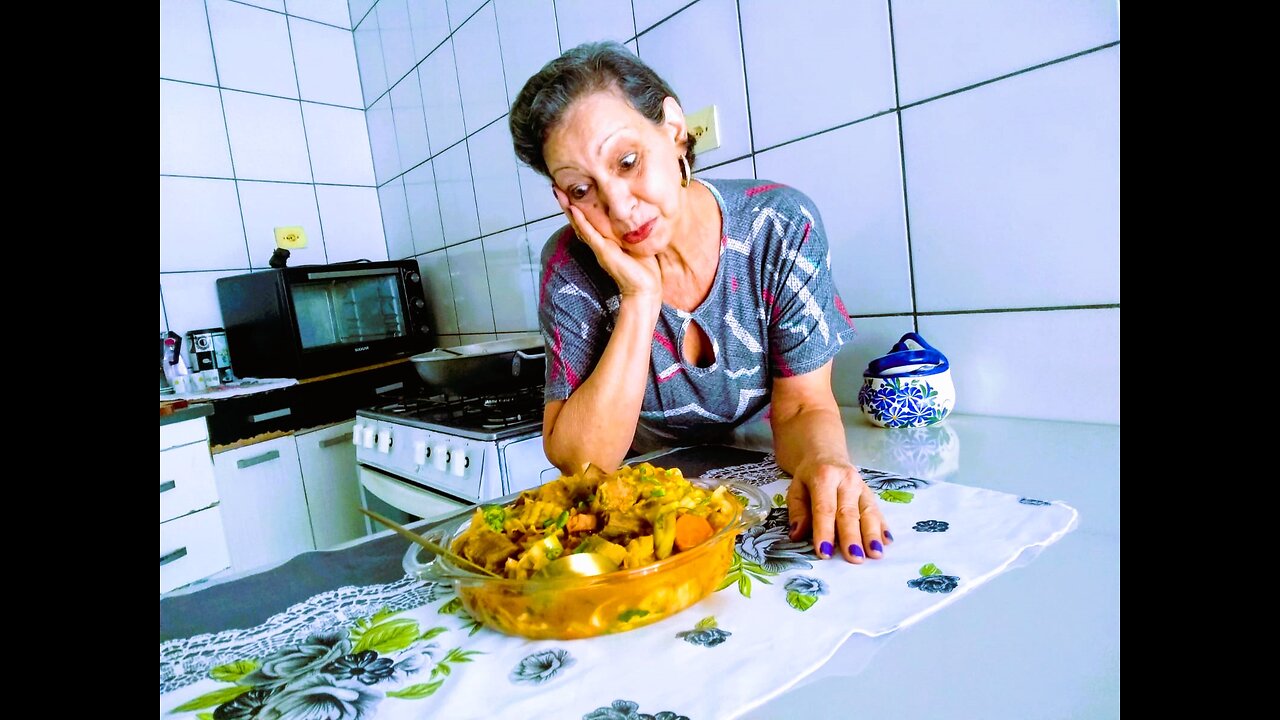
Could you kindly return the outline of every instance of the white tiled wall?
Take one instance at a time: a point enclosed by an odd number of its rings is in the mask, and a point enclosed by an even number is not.
[[[214,281],[220,277],[267,267],[277,226],[302,226],[308,234],[309,247],[292,251],[290,264],[321,263],[360,258],[388,259],[348,5],[345,0],[265,0],[256,3],[225,0],[162,0],[160,7],[160,250],[161,328],[177,332],[222,325]]]
[[[177,212],[227,227],[219,209],[239,205],[242,234],[265,222],[244,209],[245,198],[192,182],[289,180],[314,189],[327,255],[416,257],[423,269],[443,343],[469,342],[536,328],[537,263],[543,242],[561,222],[546,181],[513,161],[505,112],[524,80],[563,49],[592,38],[622,40],[669,81],[689,111],[714,103],[720,110],[722,147],[698,156],[705,177],[757,177],[795,185],[815,199],[827,228],[838,284],[860,336],[836,361],[836,395],[854,404],[862,367],[913,328],[949,355],[955,369],[960,412],[1119,423],[1119,18],[1115,1],[929,3],[922,0],[781,3],[753,0],[350,0],[354,46],[324,57],[311,40],[335,36],[333,0],[287,3],[288,16],[224,1],[162,2],[162,192],[209,196]],[[201,227],[199,251],[164,230],[183,220],[162,209],[162,322],[175,323],[177,283],[164,283],[166,271],[226,270],[208,263],[259,263],[263,245]],[[274,36],[282,25],[292,38],[293,89],[274,53],[245,59],[256,38]],[[364,110],[369,140],[341,142],[341,118],[320,119],[319,108]],[[277,127],[245,139],[238,113],[276,118]],[[327,173],[342,167],[359,177],[342,183]],[[215,19],[213,40],[201,43],[210,16]],[[344,72],[336,68],[354,55],[359,68]],[[229,108],[213,120],[200,107]],[[313,78],[331,78],[319,98]],[[224,24],[244,36],[217,37]],[[245,157],[239,157],[253,146],[269,157]],[[379,227],[369,228],[369,212],[381,213]],[[293,149],[301,125],[304,156]],[[362,103],[349,105],[358,81]],[[202,170],[174,171],[174,162]],[[192,148],[186,137],[209,138]]]

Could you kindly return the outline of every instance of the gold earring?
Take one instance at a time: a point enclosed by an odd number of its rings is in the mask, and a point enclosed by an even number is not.
[[[678,158],[678,162],[681,176],[681,186],[686,188],[690,184],[692,173],[691,167],[686,155],[681,154]]]

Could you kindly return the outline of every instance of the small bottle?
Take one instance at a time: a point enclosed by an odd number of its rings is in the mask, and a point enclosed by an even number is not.
[[[171,332],[169,337],[165,341],[166,353],[165,372],[172,384],[179,377],[185,377],[189,375],[186,363],[179,349],[180,337]]]

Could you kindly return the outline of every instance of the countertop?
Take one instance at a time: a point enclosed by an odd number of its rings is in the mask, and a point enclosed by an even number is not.
[[[169,424],[181,422],[211,415],[215,411],[211,403],[195,403],[181,409],[175,410],[169,414],[160,416],[160,425],[163,426]]]
[[[907,431],[873,428],[854,407],[843,411],[850,451],[858,465],[934,480],[970,485],[1024,496],[1065,502],[1080,512],[1077,528],[1052,545],[951,604],[905,628],[876,638],[854,634],[823,666],[774,699],[737,717],[752,720],[878,718],[1017,718],[1119,718],[1120,583],[1119,426],[962,415],[954,415],[935,427]],[[246,585],[187,590],[161,599],[161,637],[185,637],[207,629],[164,620],[186,619],[188,603],[233,607],[238,604],[221,595],[246,590]],[[366,572],[358,568],[320,567],[334,553],[305,553],[289,562],[322,579],[290,589],[302,598],[334,583],[334,574]],[[384,531],[361,541],[363,553],[384,553],[392,575],[404,542]],[[246,627],[262,619],[227,615],[211,619],[217,627]],[[739,438],[744,447],[769,450],[767,434]]]
[[[1120,426],[955,415],[917,435],[921,447],[950,444],[944,464],[937,479],[1039,498],[1061,500],[1079,510],[1079,527],[1026,564],[999,576],[973,594],[907,628],[874,639],[855,635],[820,669],[786,693],[742,716],[746,720],[879,718],[969,718],[1030,720],[1036,718],[1120,718]],[[844,412],[850,451],[859,465],[908,474],[931,467],[928,449],[912,455],[911,434],[872,427],[855,408]]]

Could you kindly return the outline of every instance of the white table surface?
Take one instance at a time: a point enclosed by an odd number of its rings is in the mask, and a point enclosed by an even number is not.
[[[1070,504],[1080,512],[1078,528],[1021,567],[1014,567],[952,605],[904,629],[874,639],[855,635],[821,668],[775,699],[740,716],[746,720],[948,718],[1031,720],[1041,718],[1119,718],[1120,705],[1120,426],[953,414],[943,423],[953,436],[955,452],[937,479]],[[844,411],[850,451],[856,464],[910,475],[921,468],[895,451],[891,432],[870,425],[855,408]]]

